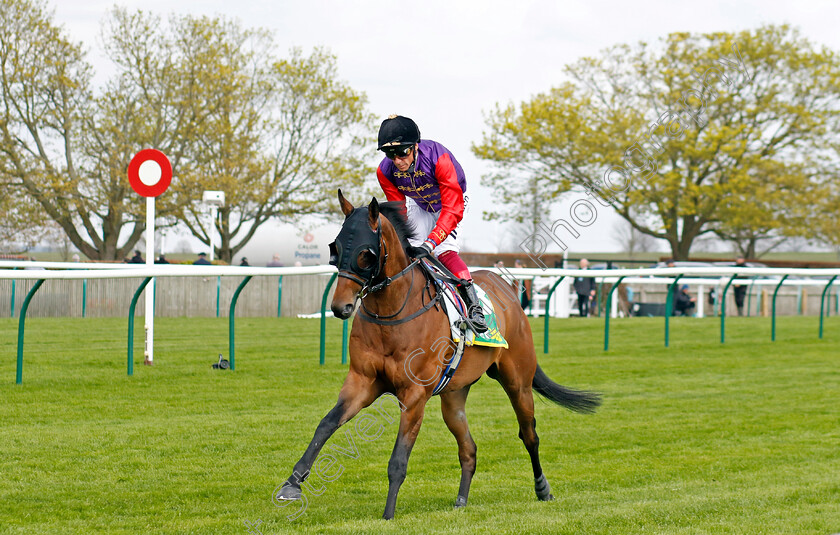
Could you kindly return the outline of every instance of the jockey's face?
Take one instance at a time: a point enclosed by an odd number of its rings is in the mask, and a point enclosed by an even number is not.
[[[393,159],[395,165],[400,172],[406,172],[414,161],[415,155],[416,145],[410,149],[409,153],[404,156],[395,155]]]

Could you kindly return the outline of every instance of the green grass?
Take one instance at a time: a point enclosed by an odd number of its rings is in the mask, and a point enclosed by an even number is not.
[[[318,366],[317,320],[245,318],[237,319],[237,370],[229,373],[210,369],[219,351],[227,354],[227,319],[158,319],[154,367],[142,367],[142,341],[137,336],[135,375],[126,377],[125,319],[30,319],[27,323],[23,385],[14,385],[17,320],[0,320],[0,533],[158,533],[247,534],[246,522],[257,523],[263,535],[278,533],[604,533],[810,533],[823,535],[840,531],[840,362],[840,319],[827,319],[825,340],[818,340],[816,318],[779,318],[776,343],[770,343],[768,319],[734,317],[727,322],[727,344],[719,344],[719,323],[716,319],[673,318],[670,348],[664,348],[662,318],[613,320],[609,352],[603,353],[603,320],[552,320],[552,352],[538,357],[549,376],[564,385],[601,391],[606,401],[597,414],[584,417],[538,401],[537,416],[543,466],[557,499],[546,503],[536,501],[528,457],[518,437],[514,415],[500,386],[486,377],[473,387],[467,407],[472,433],[478,445],[478,468],[466,510],[453,511],[459,478],[457,448],[440,415],[438,397],[431,400],[399,499],[395,521],[381,521],[387,489],[386,469],[397,427],[369,409],[386,430],[369,443],[356,439],[357,459],[338,456],[344,472],[310,499],[305,513],[292,523],[287,517],[297,505],[278,510],[270,498],[308,444],[318,420],[333,406],[346,369],[339,362],[340,323],[329,320],[328,365]],[[534,333],[541,349],[542,321],[533,322]],[[341,431],[332,441],[347,444]]]

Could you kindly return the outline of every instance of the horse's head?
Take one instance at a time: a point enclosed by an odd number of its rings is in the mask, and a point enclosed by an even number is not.
[[[368,206],[356,208],[347,200],[339,189],[338,196],[342,211],[345,215],[345,220],[335,241],[330,244],[330,264],[338,268],[339,281],[332,301],[331,308],[335,316],[341,319],[347,319],[352,313],[356,298],[362,290],[370,285],[381,274],[388,252],[382,234],[382,221],[379,217],[380,213],[378,201],[374,198]]]

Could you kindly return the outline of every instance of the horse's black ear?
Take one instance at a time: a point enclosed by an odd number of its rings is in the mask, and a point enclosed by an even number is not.
[[[340,189],[338,191],[338,199],[342,210],[345,216],[349,216],[352,211],[354,210],[354,206],[344,197]]]
[[[378,220],[380,212],[379,208],[379,204],[375,197],[374,197],[369,205],[369,221],[371,228],[375,230],[378,226]]]

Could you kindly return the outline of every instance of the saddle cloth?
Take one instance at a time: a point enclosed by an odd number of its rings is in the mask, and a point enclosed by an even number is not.
[[[465,346],[473,345],[509,348],[508,344],[499,330],[495,312],[493,305],[486,293],[477,283],[473,283],[476,293],[479,298],[488,328],[487,332],[476,334],[466,322]],[[461,340],[461,325],[465,323],[466,307],[456,288],[449,283],[440,279],[436,279],[438,290],[443,293],[442,302],[449,319],[453,341],[458,344]]]

